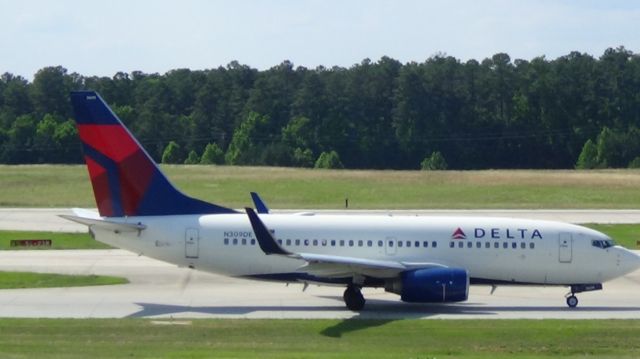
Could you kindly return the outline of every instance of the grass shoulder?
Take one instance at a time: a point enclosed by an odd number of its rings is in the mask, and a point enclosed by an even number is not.
[[[0,319],[0,351],[6,356],[32,357],[99,358],[124,357],[182,357],[197,358],[220,357],[236,358],[249,357],[274,358],[398,358],[530,358],[621,357],[632,358],[640,356],[640,321],[636,320],[371,320],[356,319],[336,320],[209,320],[83,319]]]
[[[349,198],[349,208],[358,209],[550,209],[583,208],[628,209],[640,207],[640,170],[600,170],[588,171],[566,170],[494,170],[470,171],[321,170],[293,168],[180,165],[163,165],[162,169],[176,186],[191,196],[232,208],[240,208],[250,205],[249,191],[258,191],[272,209],[340,209],[345,207],[345,199]],[[96,206],[85,165],[0,165],[0,207],[91,207]]]
[[[0,271],[0,289],[38,288],[66,287],[93,286],[123,284],[129,283],[126,278],[111,276],[85,275],[70,275],[47,273],[17,272],[8,272]]]
[[[105,244],[92,239],[89,233],[74,233],[52,232],[26,231],[0,231],[0,250],[35,250],[58,249],[110,249],[111,247]],[[51,240],[51,247],[11,247],[11,240],[45,240],[47,239]]]

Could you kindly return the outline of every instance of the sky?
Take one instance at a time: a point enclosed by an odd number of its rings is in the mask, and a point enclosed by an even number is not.
[[[0,73],[8,72],[30,79],[42,67],[59,65],[86,76],[112,76],[119,71],[128,72],[164,73],[172,69],[185,68],[197,70],[224,66],[234,60],[261,70],[275,66],[285,60],[310,68],[339,66],[348,67],[368,58],[374,61],[385,55],[403,62],[422,62],[436,54],[446,54],[464,61],[471,59],[481,60],[499,52],[506,52],[513,59],[530,59],[542,55],[551,60],[577,50],[599,57],[606,48],[622,46],[634,52],[640,51],[640,0],[510,0],[458,0],[442,1],[414,0],[178,0],[107,0],[103,1],[77,0],[0,0]]]

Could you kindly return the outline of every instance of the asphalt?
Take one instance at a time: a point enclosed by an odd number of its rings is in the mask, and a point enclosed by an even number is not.
[[[548,318],[571,319],[640,319],[640,271],[605,284],[603,291],[579,294],[579,308],[571,309],[565,306],[566,287],[498,287],[492,295],[489,286],[473,286],[467,302],[452,304],[403,304],[397,296],[376,288],[363,291],[367,301],[366,311],[354,313],[345,309],[342,300],[342,288],[310,286],[304,291],[301,283],[289,284],[251,281],[204,273],[182,268],[120,250],[58,250],[54,251],[0,251],[0,270],[66,273],[71,274],[101,274],[127,277],[131,283],[124,285],[89,287],[0,290],[0,317],[53,318],[124,318],[133,317],[156,318],[326,318],[338,319],[359,318],[391,320],[413,318],[459,319],[507,319],[520,318],[537,319]]]

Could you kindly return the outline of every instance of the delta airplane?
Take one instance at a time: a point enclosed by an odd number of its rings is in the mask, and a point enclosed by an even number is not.
[[[189,197],[174,187],[147,153],[96,92],[71,92],[71,100],[99,213],[78,209],[64,218],[87,225],[95,240],[163,261],[208,272],[254,279],[346,286],[343,297],[347,308],[354,311],[362,310],[366,302],[361,292],[362,287],[377,287],[398,294],[403,302],[429,303],[466,301],[470,284],[565,286],[569,288],[565,303],[572,308],[578,304],[577,293],[602,289],[602,283],[640,268],[640,256],[617,245],[606,235],[584,227],[559,222],[503,218],[433,217],[290,214],[272,214],[258,195],[252,195],[259,213],[250,208],[239,211]]]

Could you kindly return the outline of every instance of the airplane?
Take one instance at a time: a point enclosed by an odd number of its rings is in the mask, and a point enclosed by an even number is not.
[[[624,275],[640,268],[640,256],[617,245],[605,234],[577,225],[551,221],[480,217],[440,217],[418,216],[279,214],[270,212],[258,195],[251,195],[260,213],[248,207],[241,211],[190,197],[175,188],[149,155],[100,96],[94,91],[76,91],[70,96],[98,211],[74,209],[74,214],[62,217],[86,225],[96,240],[146,256],[193,269],[242,278],[339,286],[344,287],[343,302],[352,311],[362,311],[366,301],[361,290],[365,287],[377,287],[399,295],[403,302],[422,303],[462,302],[468,299],[470,284],[567,286],[566,304],[572,308],[578,305],[577,293],[603,289],[602,283]]]

